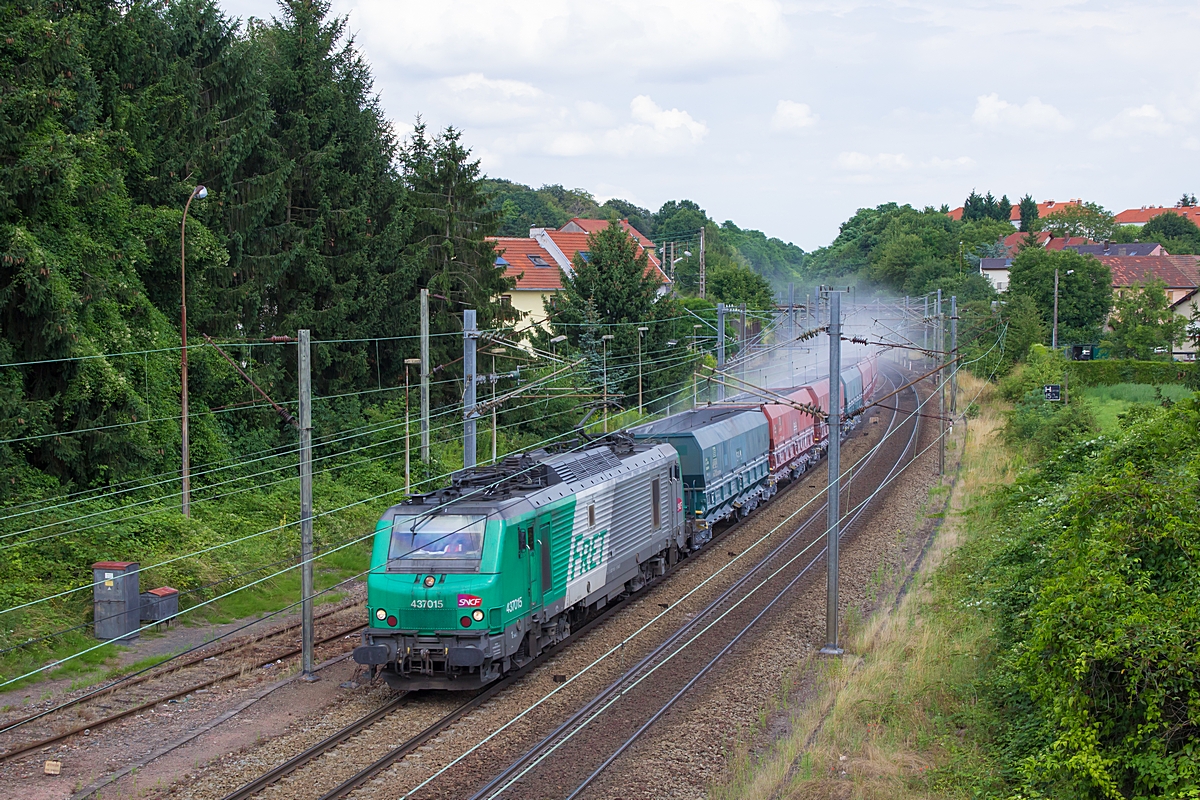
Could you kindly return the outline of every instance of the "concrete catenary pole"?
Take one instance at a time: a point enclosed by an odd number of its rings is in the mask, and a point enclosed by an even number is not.
[[[840,296],[835,290],[828,293],[829,307],[829,381],[830,393],[828,422],[829,426],[827,509],[827,622],[826,643],[820,652],[827,655],[842,655],[838,640],[839,562],[838,550],[840,527],[840,419],[842,406],[840,374]]]
[[[705,231],[703,225],[700,231],[699,260],[699,279],[698,294],[699,298],[704,299],[706,295],[706,254]]]
[[[301,541],[301,604],[302,626],[302,674],[306,680],[316,680],[313,670],[314,633],[313,620],[313,529],[312,464],[311,379],[310,330],[298,330],[298,360],[300,447],[300,519]]]
[[[957,377],[958,367],[958,323],[957,300],[956,296],[951,296],[950,300],[951,344],[951,365],[950,369],[951,377],[950,411],[952,419],[957,413],[957,397],[958,381]]]
[[[420,455],[422,462],[428,464],[430,460],[430,374],[429,293],[428,289],[420,289],[420,409],[421,419],[420,428],[421,436]]]
[[[723,373],[726,361],[725,348],[725,321],[726,307],[724,303],[717,303],[717,366],[718,372]],[[717,386],[717,400],[722,402],[725,398],[724,375],[722,374]]]
[[[463,467],[467,468],[476,467],[476,354],[477,338],[476,311],[468,308],[464,313],[464,443]]]
[[[935,365],[938,369],[936,376],[938,396],[939,436],[939,475],[945,475],[945,440],[946,436],[945,411],[945,348],[944,319],[942,311],[942,290],[938,288],[936,302],[936,361]]]

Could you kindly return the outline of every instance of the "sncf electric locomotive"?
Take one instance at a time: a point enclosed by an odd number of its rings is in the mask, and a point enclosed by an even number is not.
[[[368,583],[369,624],[353,659],[380,672],[392,687],[407,689],[476,689],[525,664],[570,635],[571,629],[615,598],[635,592],[710,541],[715,523],[749,514],[788,481],[812,467],[828,445],[829,386],[827,381],[772,391],[788,402],[716,405],[687,411],[565,452],[538,451],[507,456],[499,465],[457,472],[448,487],[389,508],[377,524]],[[842,418],[861,409],[874,393],[878,368],[872,356],[841,372]]]

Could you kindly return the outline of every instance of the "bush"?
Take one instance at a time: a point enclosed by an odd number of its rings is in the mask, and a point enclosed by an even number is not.
[[[1094,415],[1086,402],[1078,399],[1070,403],[1046,401],[1041,389],[1029,391],[1016,405],[1011,413],[1004,433],[1010,444],[1030,446],[1037,457],[1044,457],[1079,439],[1098,432],[1099,428]]]
[[[1002,771],[1017,797],[1096,798],[1200,797],[1200,522],[1195,513],[1200,501],[1200,402],[1191,397],[1166,408],[1138,404],[1125,417],[1117,439],[1083,437],[1062,445],[1057,455],[1000,493],[995,512],[1001,547],[975,574],[982,600],[996,609],[1001,659],[990,683],[1005,722],[996,739],[1008,763]],[[1013,435],[1058,436],[1071,428],[1072,406],[1059,407],[1028,396],[1013,414]]]

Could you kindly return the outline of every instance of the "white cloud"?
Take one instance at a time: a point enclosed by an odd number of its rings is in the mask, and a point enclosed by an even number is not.
[[[788,100],[779,100],[772,118],[771,129],[778,131],[785,131],[798,130],[815,125],[819,118],[811,109],[809,105]]]
[[[1192,136],[1184,141],[1184,147],[1189,150],[1200,151],[1200,138]]]
[[[515,80],[487,78],[483,73],[469,73],[441,79],[439,99],[449,107],[456,118],[478,125],[495,125],[524,120],[538,114],[544,104],[544,95],[537,87],[525,82]]]
[[[677,108],[663,109],[647,95],[639,95],[630,102],[631,121],[618,127],[593,132],[579,131],[567,131],[557,134],[546,147],[546,153],[562,156],[580,156],[600,153],[621,156],[637,153],[661,155],[686,151],[699,144],[708,133],[708,125],[693,118],[688,112]]]
[[[585,4],[566,0],[543,0],[537,3],[498,3],[493,0],[458,0],[436,3],[425,0],[360,0],[354,3],[354,23],[360,40],[395,64],[427,70],[471,69],[485,71],[501,61],[511,67],[542,66],[563,73],[593,76],[599,64],[607,75],[650,70],[681,72],[714,66],[741,71],[748,62],[768,61],[783,53],[789,38],[780,0],[593,0]]]
[[[1096,128],[1093,132],[1094,138],[1103,139],[1150,135],[1163,135],[1171,133],[1173,128],[1161,111],[1151,104],[1146,104],[1139,107],[1126,108],[1114,117]]]
[[[975,166],[975,160],[966,156],[961,156],[953,159],[943,159],[936,156],[930,160],[929,165],[937,169],[952,170],[968,169]]]
[[[997,93],[979,96],[972,118],[974,123],[983,127],[1001,128],[1040,129],[1046,130],[1063,131],[1072,128],[1071,123],[1055,106],[1042,102],[1038,97],[1031,97],[1029,101],[1023,105],[1014,104],[1001,99]]]
[[[835,162],[838,167],[849,171],[864,172],[877,170],[892,171],[909,169],[912,165],[910,160],[905,154],[895,154],[883,153],[873,156],[857,152],[850,151],[840,153],[837,157]]]
[[[500,79],[488,79],[481,73],[472,73],[446,78],[444,82],[450,91],[459,93],[480,91],[509,98],[516,97],[537,97],[541,95],[540,90],[530,84],[521,81]]]

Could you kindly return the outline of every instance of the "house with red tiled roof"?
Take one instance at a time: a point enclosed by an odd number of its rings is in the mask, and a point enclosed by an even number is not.
[[[1177,214],[1200,225],[1200,207],[1182,207],[1144,206],[1139,209],[1128,209],[1115,215],[1115,223],[1122,225],[1130,225],[1141,227],[1155,217],[1165,213],[1172,213]]]
[[[1043,218],[1070,205],[1079,205],[1082,201],[1078,199],[1074,199],[1064,202],[1057,202],[1051,199],[1038,204],[1039,218]],[[1019,204],[1014,203],[1011,208],[1009,220],[1015,227],[1019,227],[1021,221]],[[963,219],[964,207],[958,207],[948,212],[948,216],[957,221]]]
[[[1096,256],[1111,271],[1114,296],[1118,296],[1136,285],[1143,285],[1156,280],[1165,284],[1165,290],[1172,308],[1176,314],[1190,320],[1200,298],[1200,256],[1182,256],[1158,255],[1154,256]],[[1195,360],[1195,347],[1186,340],[1175,353],[1189,360]]]
[[[531,228],[529,237],[498,237],[494,239],[497,253],[497,266],[504,266],[506,276],[516,281],[515,288],[501,299],[520,312],[523,319],[544,328],[547,320],[544,300],[562,289],[562,275],[573,276],[573,258],[579,253],[586,260],[588,256],[588,236],[608,226],[610,221],[575,218],[561,229]],[[623,219],[622,226],[638,243],[647,256],[648,268],[660,280],[659,296],[668,292],[671,283],[654,251],[652,242]]]
[[[1054,251],[1094,244],[1091,240],[1083,237],[1054,237],[1050,232],[1042,231],[1033,234],[1035,244],[1047,250]],[[1000,242],[1006,249],[1009,257],[1014,257],[1020,248],[1024,246],[1030,234],[1018,232],[1004,237]]]

